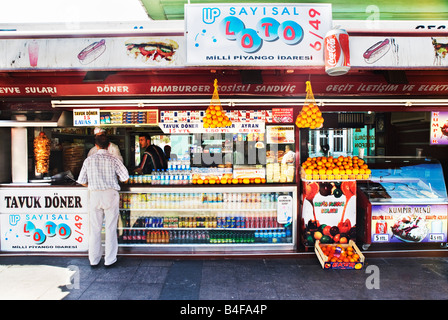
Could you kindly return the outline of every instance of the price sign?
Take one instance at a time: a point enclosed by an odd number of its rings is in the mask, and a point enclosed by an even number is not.
[[[387,234],[374,234],[373,237],[373,241],[376,242],[389,242],[389,235]]]
[[[73,116],[74,126],[99,126],[100,124],[100,110],[98,109],[78,109],[73,111]]]
[[[445,238],[445,235],[441,233],[442,234],[430,234],[429,237],[429,241],[432,242],[444,242]]]

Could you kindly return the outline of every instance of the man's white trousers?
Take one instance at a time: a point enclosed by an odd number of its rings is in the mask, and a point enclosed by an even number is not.
[[[105,253],[104,264],[107,265],[113,264],[117,259],[118,247],[117,228],[119,213],[119,194],[116,190],[110,189],[109,190],[99,191],[90,190],[90,205],[89,220],[90,224],[89,241],[89,260],[91,265],[97,265],[101,259],[102,253],[102,245],[101,234],[103,223],[103,219],[105,216]]]

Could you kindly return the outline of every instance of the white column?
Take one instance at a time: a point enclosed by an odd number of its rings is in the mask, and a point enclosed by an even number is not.
[[[11,156],[12,178],[12,183],[28,183],[28,149],[27,132],[27,128],[11,128]]]

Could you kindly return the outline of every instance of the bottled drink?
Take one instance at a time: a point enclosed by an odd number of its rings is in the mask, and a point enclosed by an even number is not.
[[[290,228],[290,227],[286,228],[285,229],[285,235],[286,239],[284,240],[288,243],[291,243],[292,241],[292,232]]]
[[[155,185],[159,185],[160,183],[160,171],[158,170],[153,170],[153,175],[152,182],[153,180]]]
[[[247,213],[245,223],[245,228],[254,228],[253,215],[253,213]]]
[[[124,244],[128,243],[128,235],[129,233],[128,229],[124,229],[122,237],[122,241]]]
[[[283,229],[282,228],[280,236],[281,238],[281,242],[284,243],[286,242],[286,231],[287,230]]]
[[[160,181],[161,179],[160,184],[162,185],[166,185],[167,182],[166,173],[164,169],[163,168],[160,172]]]
[[[137,234],[135,229],[133,229],[131,233],[131,238],[129,239],[128,237],[128,241],[131,243],[135,243],[137,239]]]
[[[146,238],[145,231],[143,230],[139,230],[138,235],[139,233],[138,242],[139,243],[145,243]]]
[[[273,231],[272,230],[268,230],[267,235],[267,239],[268,237],[267,241],[268,243],[272,243],[273,233]]]

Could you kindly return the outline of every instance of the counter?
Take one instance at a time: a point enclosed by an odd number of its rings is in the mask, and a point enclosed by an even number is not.
[[[0,247],[1,252],[82,252],[88,250],[88,193],[87,188],[71,186],[55,186],[36,184],[26,185],[0,185],[0,228],[1,232]]]
[[[213,252],[220,253],[237,251],[250,252],[274,251],[278,252],[295,250],[297,233],[297,187],[293,185],[256,185],[246,186],[236,185],[200,187],[183,187],[140,185],[129,185],[123,185],[120,194],[120,216],[118,228],[119,245],[122,249],[131,250],[136,248],[142,253],[161,252],[169,253],[184,252]],[[0,251],[8,252],[88,252],[88,189],[80,186],[62,186],[35,184],[24,185],[0,185]]]
[[[147,251],[186,252],[196,252],[211,251],[219,253],[237,251],[287,251],[296,249],[297,186],[271,186],[264,185],[252,186],[240,186],[198,187],[191,188],[179,187],[153,187],[133,186],[125,187],[120,193],[119,243],[121,247],[138,247]]]

